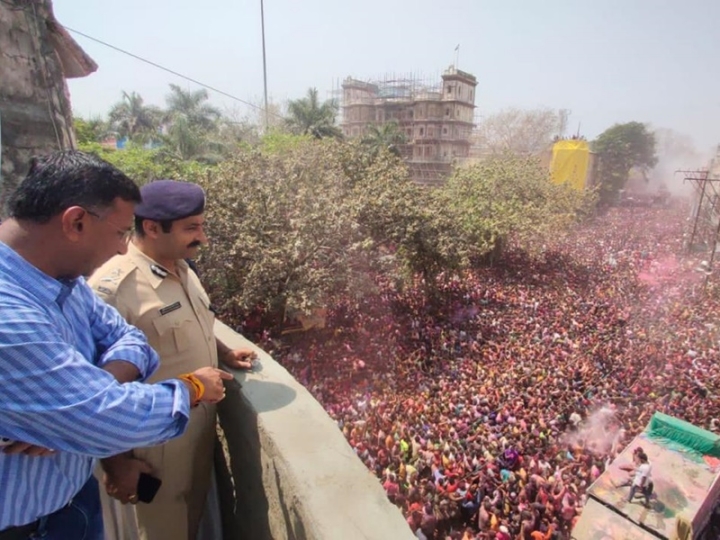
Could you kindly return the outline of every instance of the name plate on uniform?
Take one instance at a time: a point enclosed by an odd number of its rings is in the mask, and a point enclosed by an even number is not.
[[[160,311],[161,315],[165,315],[181,308],[181,304],[179,301],[164,307],[160,309]]]

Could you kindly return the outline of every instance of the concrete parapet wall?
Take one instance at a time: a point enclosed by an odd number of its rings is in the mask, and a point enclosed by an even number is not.
[[[360,461],[334,422],[307,390],[265,352],[257,349],[260,365],[250,373],[236,372],[236,381],[218,410],[227,445],[227,455],[222,459],[218,476],[225,540],[304,539],[377,539],[410,540],[414,537],[398,509],[389,502],[379,481]],[[250,343],[221,322],[216,324],[216,335],[232,349]]]

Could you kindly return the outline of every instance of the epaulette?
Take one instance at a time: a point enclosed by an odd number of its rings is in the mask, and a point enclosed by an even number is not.
[[[94,275],[90,280],[91,287],[102,297],[110,297],[115,296],[119,287],[125,279],[133,273],[137,269],[137,265],[129,258],[123,258],[119,264],[113,267],[108,267],[107,270],[103,266],[99,271],[104,273]]]

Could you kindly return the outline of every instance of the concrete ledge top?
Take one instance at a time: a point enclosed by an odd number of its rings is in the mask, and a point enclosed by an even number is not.
[[[259,365],[252,372],[234,371],[235,378],[242,385],[242,394],[256,414],[258,427],[273,443],[274,458],[282,462],[287,485],[292,488],[289,496],[301,502],[303,523],[308,538],[379,539],[389,538],[410,540],[415,538],[400,511],[390,503],[379,481],[364,465],[347,442],[335,423],[328,415],[318,401],[279,364],[266,353],[222,323],[217,322],[215,329],[217,337],[230,347],[253,346],[258,353]]]

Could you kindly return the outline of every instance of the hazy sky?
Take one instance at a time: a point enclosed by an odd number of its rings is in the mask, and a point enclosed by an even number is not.
[[[615,122],[640,121],[690,135],[703,153],[720,143],[720,0],[265,0],[265,13],[269,93],[275,102],[300,97],[313,85],[326,97],[343,77],[380,78],[387,73],[414,73],[435,76],[454,62],[456,45],[460,44],[459,68],[478,76],[477,104],[480,116],[511,106],[523,108],[546,107],[571,109],[570,127],[591,139]],[[263,89],[260,23],[260,0],[54,0],[56,16],[61,23],[221,89],[244,100],[260,103]],[[77,35],[77,42],[99,63],[99,71],[86,78],[69,81],[74,111],[83,116],[105,114],[123,90],[139,92],[148,102],[162,105],[170,82],[192,89],[196,86]],[[245,115],[247,107],[213,94],[213,103]]]

